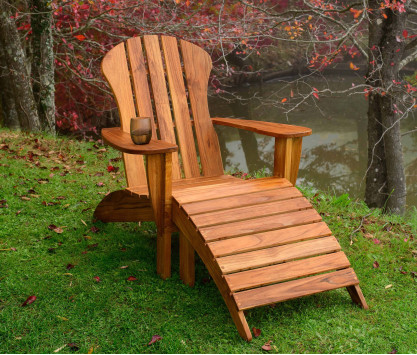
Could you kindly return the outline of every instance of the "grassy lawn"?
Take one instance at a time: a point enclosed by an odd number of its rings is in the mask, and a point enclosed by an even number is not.
[[[261,335],[249,344],[240,338],[220,294],[201,261],[197,262],[196,286],[192,289],[182,284],[178,275],[178,239],[173,237],[173,277],[163,282],[155,273],[155,227],[153,223],[93,223],[92,218],[95,207],[107,192],[121,188],[124,184],[123,168],[118,152],[95,141],[82,143],[65,138],[53,139],[47,136],[20,134],[2,129],[0,136],[0,353],[54,353],[88,353],[261,353],[264,342],[271,341],[271,353],[415,353],[417,349],[417,248],[416,244],[417,214],[411,211],[406,218],[383,216],[377,211],[370,212],[363,203],[349,200],[347,196],[336,197],[305,191],[337,237],[357,273],[370,310],[365,311],[353,305],[346,290],[341,289],[249,311],[247,315],[249,326],[261,329]],[[24,307],[20,306],[30,295],[36,295],[36,301]],[[148,346],[153,335],[160,335],[162,339]],[[119,167],[119,171],[108,171],[108,166]],[[130,275],[137,279],[129,282]]]

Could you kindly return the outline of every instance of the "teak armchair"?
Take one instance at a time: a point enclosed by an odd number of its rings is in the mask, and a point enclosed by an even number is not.
[[[297,176],[303,137],[312,134],[309,128],[273,123],[224,118],[210,118],[207,100],[208,80],[212,64],[209,55],[196,45],[167,36],[143,36],[129,39],[110,50],[103,59],[102,70],[115,96],[120,114],[121,128],[102,129],[104,142],[123,152],[128,188],[108,194],[95,209],[95,217],[105,222],[126,221],[155,221],[157,226],[157,272],[163,279],[171,276],[171,233],[178,229],[180,236],[180,275],[185,284],[194,285],[194,250],[201,257],[224,299],[240,335],[248,341],[252,338],[243,310],[342,287],[346,287],[353,301],[367,309],[367,304],[358,285],[358,280],[338,242],[320,216],[294,186]],[[218,139],[213,124],[235,127],[275,137],[274,168],[273,177],[254,180],[241,180],[224,174]],[[153,140],[147,145],[133,145],[129,133],[129,119],[138,116],[154,117]]]

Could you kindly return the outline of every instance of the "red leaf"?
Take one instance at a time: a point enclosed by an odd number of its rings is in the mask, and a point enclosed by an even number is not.
[[[30,296],[24,301],[24,302],[21,306],[23,307],[28,305],[32,303],[36,300],[37,297],[34,295]]]
[[[379,239],[375,238],[373,240],[374,244],[380,244],[381,243]]]
[[[283,103],[285,103],[287,100],[287,98],[284,98],[280,101]]]
[[[99,232],[100,229],[94,226],[93,225],[90,229],[91,232],[95,233]]]
[[[162,340],[162,337],[158,335],[153,335],[151,340],[148,344],[148,346],[151,345],[156,342]]]
[[[408,36],[408,32],[405,28],[405,31],[404,29],[402,34],[404,38],[407,38]]]
[[[83,35],[75,35],[77,36],[73,36],[80,41],[84,41],[86,37]]]
[[[93,278],[97,281],[95,282],[100,282],[101,281],[100,277],[96,276]]]
[[[74,265],[69,263],[68,265],[67,263],[66,269],[69,270],[73,269],[75,266]]]
[[[312,95],[317,99],[319,100],[319,96],[315,91]]]
[[[137,278],[133,276],[129,276],[127,279],[127,281],[136,281],[137,279]]]
[[[68,343],[67,346],[73,351],[77,351],[79,350],[79,346],[77,344],[73,343]]]
[[[373,264],[373,268],[379,268],[379,264],[376,260]]]
[[[266,351],[270,351],[271,349],[270,341],[266,342],[262,347],[262,349]]]
[[[253,334],[255,338],[259,337],[261,334],[261,330],[254,327],[252,329]]]
[[[107,171],[110,172],[115,171],[115,167],[111,165],[110,164],[107,168]]]

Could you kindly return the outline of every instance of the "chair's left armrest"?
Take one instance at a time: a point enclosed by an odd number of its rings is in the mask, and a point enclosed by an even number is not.
[[[305,136],[311,135],[312,131],[310,128],[276,123],[228,118],[212,118],[212,122],[219,125],[228,126],[251,131],[269,136],[275,137],[274,164],[274,168],[273,175],[276,176],[286,178],[294,185],[295,185],[298,173],[302,147],[302,138]]]
[[[118,127],[114,127],[112,128],[103,128],[101,134],[102,132],[102,137],[105,142],[114,148],[125,153],[133,154],[150,155],[166,153],[170,153],[174,152],[178,150],[178,146],[174,144],[165,141],[157,140],[152,140],[147,144],[141,145],[137,145],[133,143],[131,139],[130,134],[123,131]]]

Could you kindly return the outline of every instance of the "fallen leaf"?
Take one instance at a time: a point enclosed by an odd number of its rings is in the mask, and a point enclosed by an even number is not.
[[[73,351],[77,351],[79,350],[79,346],[75,343],[68,343],[67,346],[70,347],[71,350]]]
[[[374,237],[375,236],[369,233],[364,233],[364,237],[369,239],[373,239]]]
[[[66,269],[69,270],[73,269],[75,266],[74,265],[69,263],[68,265],[67,263]]]
[[[127,281],[134,281],[139,280],[137,278],[133,276],[129,276],[127,279]]]
[[[388,353],[390,354],[397,354],[397,351],[394,347],[391,351],[391,352]]]
[[[99,188],[100,187],[104,186],[104,183],[103,182],[99,182],[96,184]]]
[[[381,242],[379,239],[375,238],[373,240],[374,244],[380,244]]]
[[[94,226],[93,226],[90,228],[91,232],[96,233],[97,233],[101,230],[100,229]]]
[[[120,269],[127,269],[128,268],[127,264],[126,266],[121,266]]]
[[[92,354],[94,349],[93,347],[90,347],[89,351],[88,349],[88,354]]]
[[[115,167],[111,165],[109,165],[108,167],[107,165],[107,170],[108,172],[112,172],[115,171]]]
[[[284,98],[280,101],[283,103],[285,103],[287,100],[287,98]]]
[[[21,306],[23,307],[28,305],[32,303],[36,300],[37,297],[34,295],[30,296],[24,301],[24,302]]]
[[[70,320],[66,318],[61,316],[57,316],[58,318],[64,321],[68,321]]]
[[[100,277],[96,276],[93,278],[97,281],[95,282],[100,282],[101,281]]]
[[[379,268],[379,264],[376,260],[373,264],[373,268]]]
[[[148,344],[148,346],[151,345],[156,342],[162,340],[162,337],[158,335],[153,335],[151,340]]]
[[[87,225],[87,224],[82,218],[81,221],[86,227]]]
[[[255,338],[259,337],[261,334],[261,330],[254,327],[252,329],[253,334]]]
[[[53,231],[59,234],[63,233],[63,229],[61,227],[57,227],[53,229]]]
[[[270,341],[266,342],[262,347],[262,350],[268,351],[272,350],[271,349]]]
[[[69,276],[73,276],[73,274],[69,273],[65,273],[62,275]]]
[[[96,244],[88,245],[87,248],[92,249],[97,247],[98,245],[98,243],[94,243]]]
[[[387,289],[392,287],[392,284],[388,284],[390,285],[385,286],[385,289]]]
[[[28,201],[32,200],[28,197],[24,196],[23,196],[22,195],[21,200]]]

